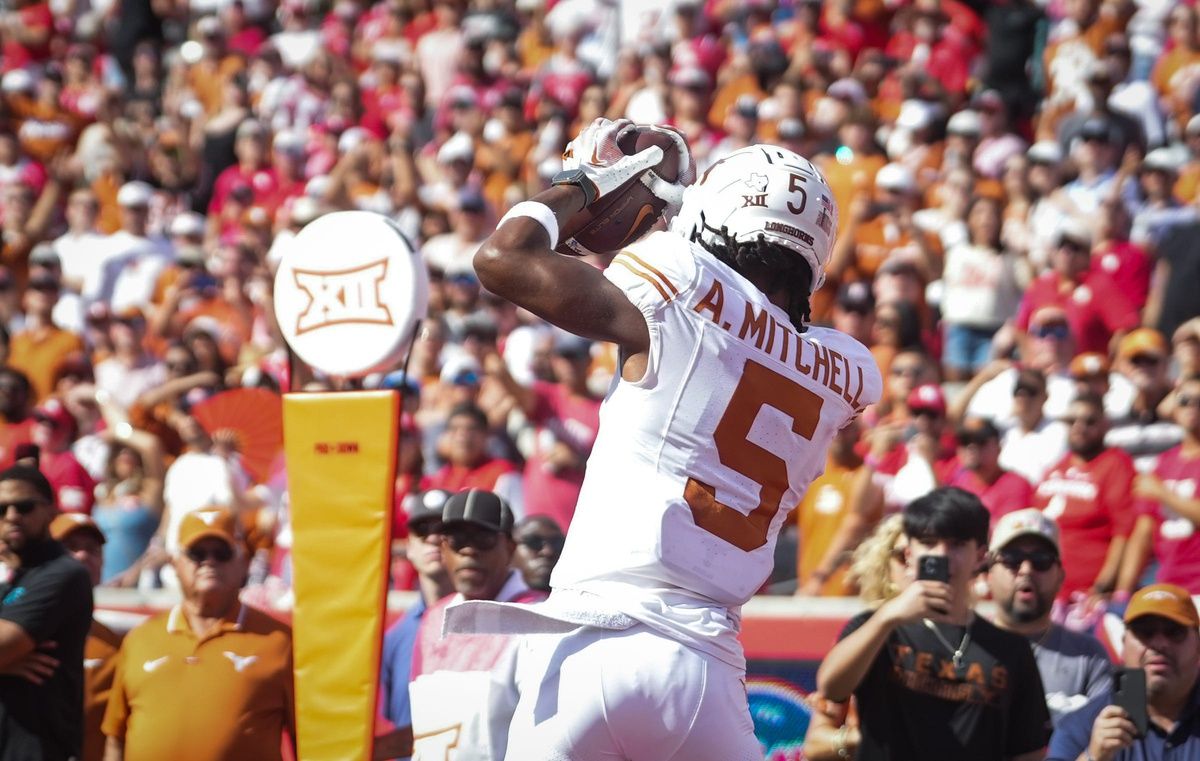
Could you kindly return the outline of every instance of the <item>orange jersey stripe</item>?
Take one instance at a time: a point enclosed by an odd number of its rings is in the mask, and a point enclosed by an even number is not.
[[[623,251],[620,255],[629,257],[642,267],[652,273],[659,278],[674,295],[678,295],[679,292],[667,277],[654,267],[650,265],[640,258],[631,252],[627,251]]]
[[[666,301],[670,301],[672,297],[663,287],[659,282],[650,275],[642,271],[620,256],[613,259],[613,264],[617,264],[622,266],[634,274],[651,284],[661,295]]]

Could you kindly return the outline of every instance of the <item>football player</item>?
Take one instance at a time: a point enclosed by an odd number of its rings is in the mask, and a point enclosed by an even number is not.
[[[807,326],[810,295],[821,285],[837,227],[837,211],[829,185],[808,159],[772,145],[756,145],[727,155],[684,192],[670,229],[652,233],[621,251],[604,272],[555,251],[560,231],[577,212],[636,178],[663,189],[646,171],[663,158],[659,146],[628,157],[616,145],[632,123],[599,119],[572,142],[555,186],[512,208],[474,258],[483,287],[572,332],[620,346],[619,373],[601,411],[601,424],[566,545],[552,576],[553,593],[547,603],[519,610],[472,602],[447,612],[450,631],[542,631],[525,640],[516,679],[522,694],[509,733],[507,759],[635,759],[730,761],[762,758],[745,696],[745,659],[738,638],[741,607],[769,578],[777,534],[826,462],[826,450],[836,433],[881,394],[881,377],[868,349],[839,331]]]

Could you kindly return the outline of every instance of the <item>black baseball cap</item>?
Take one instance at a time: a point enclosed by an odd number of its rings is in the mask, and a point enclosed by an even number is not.
[[[440,489],[431,489],[422,493],[414,494],[404,500],[404,506],[407,512],[406,524],[410,527],[427,519],[434,518],[441,520],[444,507],[450,496],[450,492]]]
[[[875,306],[875,300],[870,288],[867,284],[860,281],[843,284],[837,295],[836,302],[841,309],[865,314],[872,312]]]
[[[443,523],[449,525],[457,522],[470,523],[482,526],[493,531],[507,534],[511,533],[514,521],[512,510],[506,501],[494,493],[479,489],[469,489],[453,495],[446,502],[442,511]]]

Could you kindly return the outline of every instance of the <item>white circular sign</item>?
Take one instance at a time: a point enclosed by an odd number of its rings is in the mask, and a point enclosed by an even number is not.
[[[392,368],[400,359],[417,322],[427,313],[429,282],[423,259],[392,221],[382,215],[365,211],[341,211],[324,215],[305,226],[287,248],[276,274],[274,289],[275,313],[283,336],[294,352],[306,363],[327,374],[342,377],[358,377]]]

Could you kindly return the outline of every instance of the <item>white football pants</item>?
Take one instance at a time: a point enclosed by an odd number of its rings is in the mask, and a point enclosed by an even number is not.
[[[744,673],[720,660],[691,649],[641,624],[622,630],[583,627],[566,634],[526,635],[518,655],[516,678],[520,697],[509,733],[506,761],[761,761],[764,755],[754,733],[746,696]]]

